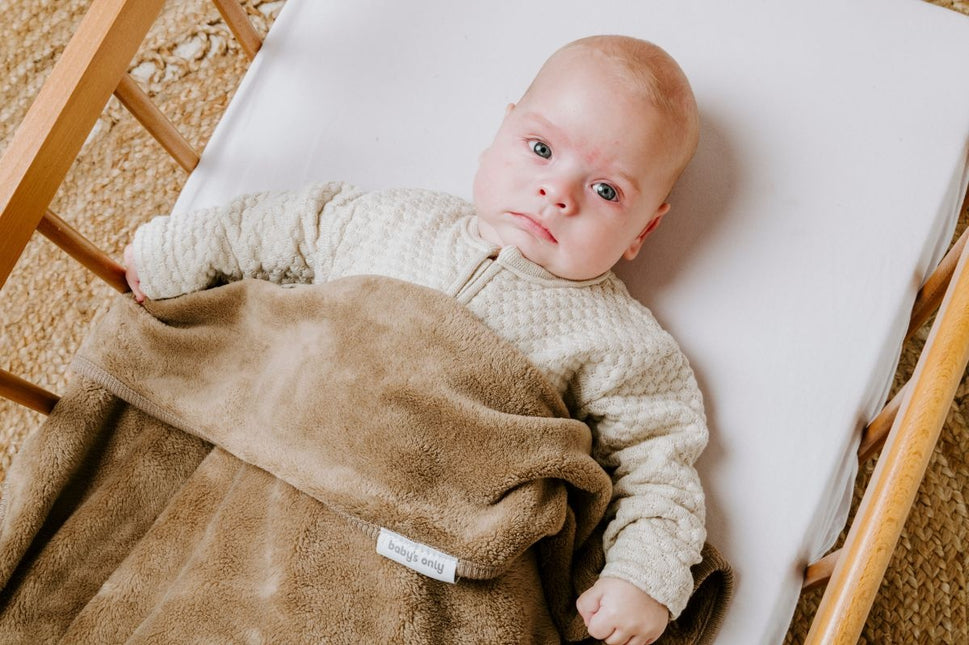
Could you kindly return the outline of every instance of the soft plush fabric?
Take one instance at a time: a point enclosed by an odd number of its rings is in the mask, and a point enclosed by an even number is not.
[[[561,398],[522,354],[496,336],[463,307],[436,291],[385,278],[360,277],[291,290],[260,281],[245,281],[142,308],[121,296],[77,354],[74,383],[43,427],[28,440],[7,477],[0,528],[0,642],[437,642],[526,643],[587,637],[574,608],[575,595],[592,583],[603,560],[598,526],[610,499],[610,479],[589,454],[592,439],[586,425],[569,417]],[[671,643],[708,639],[719,621],[732,578],[714,551],[706,549],[707,559],[696,568],[701,589],[668,635]],[[381,526],[458,558],[455,584],[434,580],[375,553],[375,540]]]

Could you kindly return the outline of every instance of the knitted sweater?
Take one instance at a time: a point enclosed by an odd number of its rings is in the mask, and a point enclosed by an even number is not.
[[[170,297],[250,276],[282,283],[316,283],[353,275],[371,274],[398,278],[443,291],[464,304],[488,326],[516,346],[555,384],[574,416],[586,422],[593,431],[593,456],[613,476],[614,492],[603,540],[607,560],[602,575],[628,580],[668,607],[673,617],[680,615],[692,590],[691,565],[698,562],[705,537],[703,491],[693,465],[708,440],[703,405],[692,371],[675,342],[611,272],[585,282],[560,279],[523,257],[515,247],[498,248],[478,237],[473,207],[456,196],[408,188],[365,192],[344,183],[326,183],[291,192],[241,196],[226,206],[156,218],[137,229],[132,246],[144,293],[154,299]]]

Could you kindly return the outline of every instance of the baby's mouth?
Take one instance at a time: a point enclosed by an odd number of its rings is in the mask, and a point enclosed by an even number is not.
[[[540,239],[554,243],[558,242],[551,232],[535,218],[526,214],[512,211],[510,213],[520,226]]]

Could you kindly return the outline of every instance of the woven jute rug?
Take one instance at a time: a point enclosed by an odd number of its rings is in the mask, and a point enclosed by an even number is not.
[[[969,482],[967,415],[969,408],[969,380],[962,383],[920,492],[862,636],[862,643],[969,643],[969,591],[966,578]],[[185,175],[115,99],[111,99],[51,208],[116,258],[139,224],[172,208]],[[74,263],[37,233],[0,294],[0,366],[58,393],[66,385],[66,367],[84,335],[113,291]],[[171,0],[131,64],[131,73],[197,148],[203,148],[248,62],[210,1]],[[5,37],[0,40],[0,151],[4,148],[89,4],[88,0],[0,0],[0,26]],[[41,423],[44,416],[0,399],[0,480],[24,437]],[[802,643],[821,594],[813,590],[803,596],[785,643]],[[256,30],[265,33],[284,2],[252,0],[244,3]],[[905,347],[896,379],[898,386],[912,373],[926,329]],[[935,3],[969,16],[969,2],[939,0]],[[856,494],[856,504],[874,464],[865,464]]]

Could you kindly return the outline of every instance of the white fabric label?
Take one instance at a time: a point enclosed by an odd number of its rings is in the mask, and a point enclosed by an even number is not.
[[[457,558],[450,555],[409,539],[386,529],[381,527],[377,542],[377,553],[429,577],[449,583],[454,583]]]

